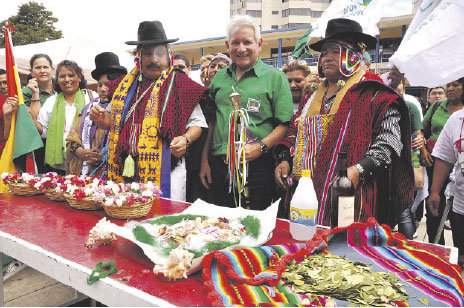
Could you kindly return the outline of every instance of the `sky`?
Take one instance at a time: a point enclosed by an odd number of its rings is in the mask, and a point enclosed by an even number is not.
[[[93,56],[104,51],[112,51],[118,54],[122,65],[132,67],[132,59],[126,51],[134,47],[123,44],[125,41],[136,40],[138,26],[141,21],[150,20],[158,20],[162,22],[168,38],[179,38],[179,42],[216,37],[222,37],[226,35],[226,26],[229,20],[229,14],[230,0],[97,0],[33,0],[43,4],[59,21],[54,25],[57,29],[62,30],[64,38],[71,41],[68,51],[66,47],[59,50],[33,51],[24,48],[22,54],[16,50],[15,55],[27,59],[34,53],[41,52],[49,54],[55,62],[65,58],[76,60],[83,67],[93,67]],[[397,16],[411,13],[411,0],[376,0],[380,1],[388,1],[390,10],[384,16]],[[0,21],[17,14],[19,6],[31,0],[2,0],[0,15]],[[88,50],[82,51],[82,46],[88,46]]]
[[[168,38],[179,38],[179,41],[187,41],[220,36],[225,36],[226,25],[229,20],[229,0],[110,0],[35,0],[41,3],[60,20],[54,25],[63,32],[64,36],[81,37],[92,36],[96,39],[105,41],[110,40],[119,40],[123,42],[136,39],[136,30],[140,22],[146,20],[160,20],[163,24]],[[408,14],[411,10],[411,0],[379,0],[390,2],[389,11],[385,12],[385,16],[390,16]],[[17,14],[18,6],[30,0],[10,0],[2,2],[0,13],[0,20],[4,20],[13,15]]]

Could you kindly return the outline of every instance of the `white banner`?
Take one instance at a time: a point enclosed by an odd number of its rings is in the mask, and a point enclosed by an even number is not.
[[[398,49],[390,59],[390,65],[396,65],[401,72],[406,74],[409,81],[412,86],[418,86],[433,87],[443,85],[454,80],[464,77],[464,54],[461,50],[464,45],[464,0],[424,0],[409,27]]]
[[[324,37],[328,21],[335,18],[345,18],[357,21],[362,27],[364,33],[374,36],[379,35],[379,31],[377,24],[382,16],[382,8],[390,1],[382,0],[334,0],[330,5],[323,13],[322,15],[313,26],[314,30],[309,37],[314,38]]]

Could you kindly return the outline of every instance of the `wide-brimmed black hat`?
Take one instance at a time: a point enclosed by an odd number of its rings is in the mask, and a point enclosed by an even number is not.
[[[127,74],[127,70],[125,67],[120,65],[119,59],[117,55],[111,52],[105,52],[98,54],[95,58],[95,63],[96,69],[91,72],[93,78],[98,81],[102,74],[114,73]]]
[[[162,23],[158,21],[144,21],[139,24],[137,41],[130,41],[124,42],[129,45],[150,44],[166,44],[174,42],[179,39],[167,39]]]
[[[333,19],[328,21],[324,39],[323,39],[308,46],[315,51],[321,51],[323,45],[329,41],[334,40],[339,40],[354,43],[356,48],[359,43],[364,43],[367,49],[371,49],[375,48],[377,41],[375,37],[363,33],[361,25],[357,22],[353,20],[349,19],[341,18]]]

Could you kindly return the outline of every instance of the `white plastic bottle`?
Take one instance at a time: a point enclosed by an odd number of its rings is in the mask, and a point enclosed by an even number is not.
[[[290,233],[295,240],[306,241],[312,238],[316,231],[316,225],[315,225],[318,209],[318,202],[311,177],[311,170],[302,170],[302,176],[300,179],[297,187],[290,203]]]

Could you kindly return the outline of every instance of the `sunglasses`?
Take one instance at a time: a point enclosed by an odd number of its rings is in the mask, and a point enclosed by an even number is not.
[[[175,69],[179,69],[182,70],[186,68],[186,66],[182,65],[173,65],[174,70]]]

